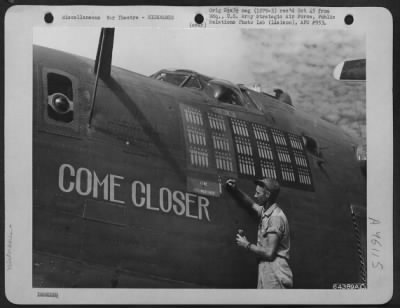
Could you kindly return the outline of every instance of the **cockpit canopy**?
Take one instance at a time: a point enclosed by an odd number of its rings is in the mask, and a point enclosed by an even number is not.
[[[242,93],[239,87],[231,82],[224,80],[216,79],[188,70],[161,70],[150,77],[169,83],[178,87],[196,89],[203,91],[206,95],[223,103],[226,103],[234,105],[243,105],[243,101],[244,101]]]
[[[204,90],[208,95],[224,103],[228,103],[234,105],[243,105],[243,99],[242,94],[239,87],[232,83],[228,81],[216,79],[213,79],[208,82],[207,86]]]
[[[211,78],[204,75],[201,75],[193,71],[189,70],[162,70],[150,76],[151,77],[161,81],[163,81],[179,87],[192,88],[202,90],[206,85]]]

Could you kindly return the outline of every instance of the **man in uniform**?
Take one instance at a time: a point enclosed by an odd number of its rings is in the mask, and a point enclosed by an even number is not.
[[[291,288],[293,285],[293,275],[288,263],[289,257],[290,245],[289,226],[286,216],[276,202],[280,189],[279,183],[275,179],[269,178],[265,178],[260,180],[255,180],[256,188],[254,197],[256,202],[238,188],[235,180],[229,179],[226,183],[226,189],[234,198],[238,199],[240,205],[257,214],[260,219],[258,231],[258,239],[256,244],[250,243],[241,229],[236,236],[236,241],[238,246],[246,249],[257,257],[259,261],[258,266],[258,283],[257,288]]]

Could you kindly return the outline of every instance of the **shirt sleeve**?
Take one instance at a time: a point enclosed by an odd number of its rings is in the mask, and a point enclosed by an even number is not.
[[[268,221],[267,226],[267,227],[264,233],[264,237],[268,235],[266,234],[272,233],[276,233],[280,239],[281,239],[285,231],[285,226],[282,218],[278,216],[271,216]]]

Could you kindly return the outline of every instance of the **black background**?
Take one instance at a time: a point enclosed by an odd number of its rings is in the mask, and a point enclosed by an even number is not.
[[[400,39],[399,35],[400,11],[400,1],[392,0],[378,0],[372,1],[352,0],[298,1],[294,0],[278,1],[259,0],[255,1],[237,0],[222,1],[220,0],[191,0],[187,1],[179,0],[123,1],[107,1],[103,0],[99,1],[94,0],[82,1],[49,1],[38,1],[0,0],[0,14],[2,21],[1,25],[2,29],[0,33],[1,37],[0,56],[1,66],[2,70],[0,86],[0,91],[2,103],[0,110],[0,117],[3,124],[2,128],[4,132],[4,18],[7,9],[13,5],[121,5],[159,5],[182,6],[241,6],[322,6],[335,7],[368,6],[385,7],[390,11],[393,17],[394,34],[393,43],[393,95],[394,93],[393,106],[394,136],[393,144],[394,146],[394,166],[393,171],[394,183],[393,196],[394,200],[393,223],[394,227],[393,232],[394,244],[393,242],[394,254],[394,290],[392,300],[382,306],[387,307],[400,307],[400,257],[399,253],[400,245],[400,241],[399,237],[400,231],[400,206],[399,159],[399,148],[400,142],[399,138],[400,126],[399,115],[400,111],[399,102],[399,79]],[[4,261],[1,267],[3,279],[0,278],[2,287],[1,294],[1,306],[6,307],[15,306],[7,300],[5,296],[4,277]],[[1,199],[4,205],[4,152],[2,150],[0,171],[1,181]],[[1,234],[1,253],[4,257],[4,232]],[[4,210],[1,212],[3,216],[1,220],[3,232],[5,227],[4,222]],[[4,133],[0,135],[1,140],[1,144],[4,148]]]

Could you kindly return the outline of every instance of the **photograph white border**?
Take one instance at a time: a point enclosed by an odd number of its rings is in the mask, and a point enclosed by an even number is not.
[[[43,17],[45,13],[50,12],[55,16],[56,26],[85,26],[110,27],[127,26],[116,21],[61,20],[60,16],[66,13],[70,15],[83,14],[108,15],[131,10],[138,14],[170,14],[175,16],[175,20],[166,22],[161,20],[139,22],[131,26],[144,27],[152,26],[156,27],[189,28],[195,14],[201,13],[206,17],[208,7],[143,7],[47,6],[13,6],[7,11],[5,19],[5,287],[7,299],[13,303],[24,304],[212,304],[381,304],[390,300],[393,290],[393,213],[393,133],[392,98],[393,28],[392,15],[385,8],[329,8],[337,18],[323,29],[340,29],[347,27],[343,21],[345,15],[352,14],[356,22],[352,25],[365,31],[367,38],[367,150],[368,156],[367,175],[367,234],[368,288],[364,290],[282,290],[176,289],[62,289],[32,288],[32,33],[35,26],[52,26],[44,24]],[[379,231],[381,246],[379,258],[372,256],[372,238]],[[58,297],[37,297],[37,291],[58,293]],[[208,27],[232,27],[232,25],[208,25]],[[373,260],[382,264],[384,268],[374,266]],[[371,224],[372,219],[380,223]],[[272,28],[280,26],[266,25]]]

